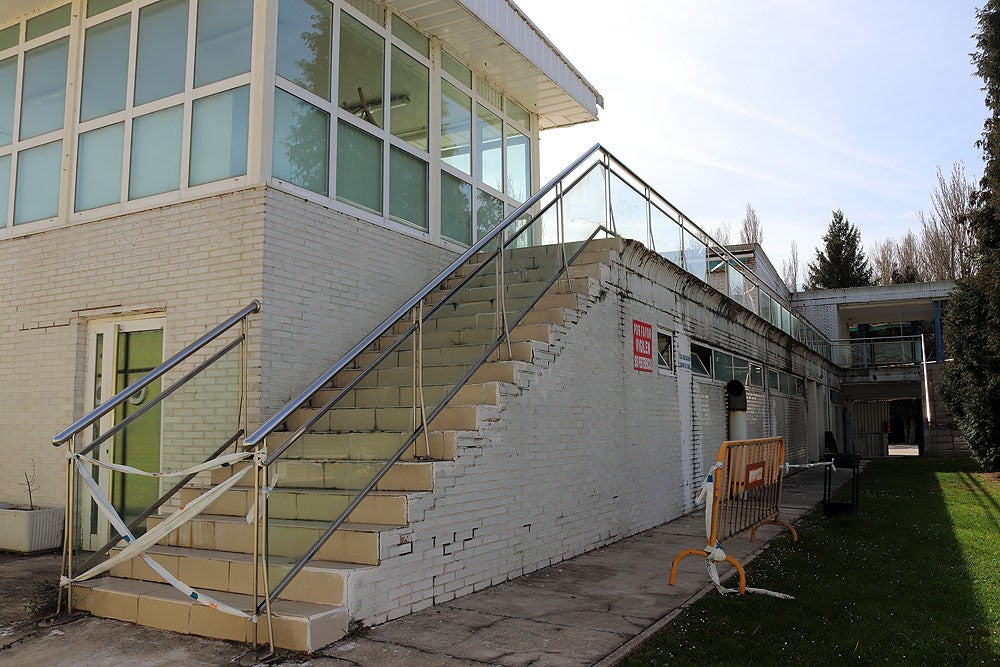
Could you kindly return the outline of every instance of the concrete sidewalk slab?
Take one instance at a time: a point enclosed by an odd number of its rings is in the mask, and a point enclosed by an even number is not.
[[[475,665],[532,665],[565,666],[613,664],[711,588],[702,558],[688,558],[681,562],[676,587],[667,584],[671,561],[678,550],[703,547],[705,530],[703,509],[644,532],[519,578],[378,626],[322,649],[310,658],[286,653],[274,664],[323,666],[444,667]],[[26,619],[24,581],[58,577],[58,556],[21,557],[0,555],[0,665],[52,664],[97,665],[228,665],[247,653],[248,646],[154,630],[116,621],[86,617],[56,628],[43,629]],[[794,523],[822,500],[824,471],[816,467],[785,478],[782,517]],[[745,564],[785,530],[767,525],[758,531],[756,543],[744,535],[726,545],[726,551]],[[847,473],[834,477],[838,486],[850,481]],[[722,565],[719,573],[730,573],[731,567]]]

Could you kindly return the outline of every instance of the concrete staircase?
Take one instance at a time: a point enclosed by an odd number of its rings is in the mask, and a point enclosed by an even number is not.
[[[515,383],[519,370],[533,363],[536,350],[549,347],[551,336],[579,317],[586,301],[600,290],[600,275],[619,239],[593,241],[570,268],[569,280],[561,276],[510,333],[510,346],[502,344],[429,425],[426,457],[422,438],[404,454],[272,606],[276,645],[309,653],[346,635],[350,623],[346,599],[350,578],[364,572],[366,581],[386,556],[382,536],[408,525],[407,503],[418,494],[433,494],[438,462],[454,458],[456,433],[478,429],[480,407],[501,405],[503,383]],[[274,585],[314,542],[413,430],[412,351],[408,348],[394,353],[293,445],[268,473],[278,472],[278,485],[269,496],[270,585]],[[253,527],[244,520],[253,503],[252,481],[243,480],[195,519],[171,533],[150,555],[184,582],[236,608],[251,611],[253,604]],[[194,603],[166,584],[138,558],[114,568],[106,577],[74,587],[74,606],[98,615],[178,632],[246,642],[253,637],[252,623]],[[423,330],[423,382],[426,405],[436,406],[496,338],[496,274],[492,264],[468,283],[455,303],[449,302]],[[562,260],[558,246],[516,249],[505,263],[506,311],[520,312],[540,293]],[[296,430],[408,328],[412,322],[399,322],[285,422],[286,431]],[[439,302],[449,290],[489,257],[485,253],[473,258],[426,300],[426,307]],[[181,491],[181,501],[188,501],[206,489],[192,485]],[[211,484],[223,482],[234,469],[213,470]],[[267,641],[262,620],[257,641]],[[148,519],[151,526],[163,520],[159,516]],[[272,441],[283,442],[281,432]]]

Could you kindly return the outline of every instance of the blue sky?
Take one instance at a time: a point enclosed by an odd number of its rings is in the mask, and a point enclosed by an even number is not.
[[[634,0],[616,3],[614,12],[597,0],[514,0],[604,96],[606,106],[599,122],[541,134],[542,183],[598,140],[707,231],[729,221],[735,243],[747,202],[753,205],[764,225],[764,248],[779,269],[793,239],[797,240],[801,264],[812,259],[836,207],[861,230],[864,246],[919,228],[916,212],[929,209],[938,164],[947,172],[953,162],[962,161],[971,181],[982,174],[981,154],[975,147],[986,114],[980,80],[974,76],[969,54],[975,50],[975,3],[964,0]]]

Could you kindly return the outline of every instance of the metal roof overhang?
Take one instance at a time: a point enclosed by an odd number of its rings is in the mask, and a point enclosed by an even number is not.
[[[423,31],[440,39],[446,48],[511,97],[539,116],[541,129],[567,126],[596,120],[599,106],[603,107],[603,98],[516,5],[509,0],[388,0],[389,7],[406,16]]]

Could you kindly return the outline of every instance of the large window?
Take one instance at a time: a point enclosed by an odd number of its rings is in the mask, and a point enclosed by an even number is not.
[[[506,214],[529,196],[532,182],[531,116],[522,106],[507,98],[398,15],[385,12],[375,3],[325,0],[279,0],[277,49],[271,177],[308,197],[317,195],[357,216],[393,221],[406,227],[464,245],[470,245],[502,221]]]
[[[108,207],[140,206],[129,203],[247,174],[251,40],[254,0],[85,0],[83,16],[75,19],[68,3],[0,30],[0,228],[84,213]],[[73,47],[72,34],[82,35],[81,44]],[[79,34],[71,21],[80,21]]]

